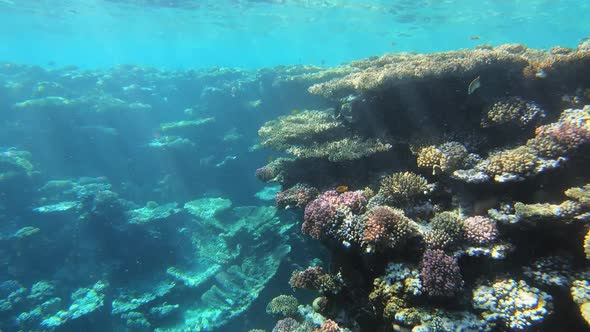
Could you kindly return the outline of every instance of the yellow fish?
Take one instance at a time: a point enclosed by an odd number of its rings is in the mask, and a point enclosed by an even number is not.
[[[336,192],[341,193],[345,192],[349,190],[349,187],[345,185],[342,185],[335,188]]]

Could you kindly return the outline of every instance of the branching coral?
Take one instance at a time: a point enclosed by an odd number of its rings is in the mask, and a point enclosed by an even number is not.
[[[271,300],[267,305],[266,310],[267,314],[280,315],[285,317],[294,315],[297,311],[297,306],[299,305],[298,301],[294,296],[288,295],[279,295]]]
[[[312,201],[306,206],[304,214],[304,221],[301,228],[303,233],[307,234],[316,239],[330,235],[335,236],[338,227],[346,215],[350,213],[359,214],[363,212],[367,203],[362,191],[350,191],[339,194],[337,191],[328,191],[321,194],[319,197]]]
[[[417,164],[419,168],[432,170],[433,175],[437,175],[439,172],[450,173],[464,166],[465,161],[468,156],[468,152],[464,145],[459,142],[452,141],[436,146],[433,145],[424,147],[417,152]]]
[[[423,195],[428,192],[429,188],[427,181],[424,177],[411,172],[398,172],[386,177],[381,181],[380,192],[383,196],[389,199],[407,199],[416,196]]]
[[[378,206],[372,208],[365,216],[362,244],[368,252],[389,248],[394,248],[411,235],[414,229],[414,222],[405,216],[403,211],[391,208],[387,206]]]
[[[538,157],[535,150],[525,146],[521,146],[513,149],[504,150],[491,155],[489,158],[489,163],[486,167],[486,172],[491,175],[500,176],[507,173],[524,176],[530,175],[534,170],[538,163]]]
[[[324,271],[323,268],[316,266],[311,266],[302,271],[294,271],[291,276],[289,283],[292,288],[317,290],[321,293],[330,293],[335,294],[339,292],[342,286],[342,281],[339,275],[332,275]]]
[[[432,250],[430,249],[425,251],[422,261],[422,265],[420,271],[420,276],[423,287],[426,293],[431,296],[440,297],[450,297],[456,294],[462,286],[462,278],[459,266],[457,260],[453,257],[446,254],[441,250]]]
[[[524,127],[530,124],[537,119],[544,117],[544,112],[537,104],[524,100],[519,97],[509,97],[498,100],[486,108],[484,117],[481,122],[481,127],[490,127],[504,125],[512,125],[520,127]]]
[[[434,249],[444,249],[449,247],[458,242],[463,236],[463,226],[458,215],[453,212],[445,211],[434,216],[430,222],[431,230],[425,235],[425,240],[428,247]]]
[[[282,209],[290,207],[303,208],[312,200],[316,198],[319,194],[319,191],[315,188],[305,184],[299,183],[283,191],[278,192],[275,197],[276,204],[277,208]]]
[[[462,224],[463,228],[463,232],[467,241],[474,244],[481,245],[485,245],[495,241],[498,236],[498,230],[495,222],[486,217],[480,216],[474,216],[468,218],[464,220]]]

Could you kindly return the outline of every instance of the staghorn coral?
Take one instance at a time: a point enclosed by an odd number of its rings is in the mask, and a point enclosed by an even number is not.
[[[299,304],[297,299],[293,296],[289,295],[279,295],[271,300],[266,307],[266,313],[274,315],[280,315],[285,317],[292,316],[297,312],[297,308]]]
[[[519,127],[524,127],[545,116],[544,111],[536,104],[518,97],[508,97],[497,100],[486,108],[484,112],[485,113],[481,121],[481,126],[485,128],[504,125],[511,125]]]
[[[429,296],[440,297],[449,297],[453,296],[458,292],[462,285],[462,278],[459,266],[457,260],[453,257],[446,254],[441,250],[434,249],[429,249],[424,252],[422,260],[420,272],[420,277],[424,290]]]
[[[339,136],[344,129],[341,122],[337,121],[335,117],[327,111],[310,110],[306,110],[299,113],[280,117],[276,120],[272,120],[265,123],[258,131],[263,146],[273,148],[279,150],[286,150],[294,146],[305,146],[310,145],[315,142],[324,142],[330,140],[334,137]]]
[[[339,275],[332,275],[324,271],[324,269],[318,266],[311,266],[302,271],[294,271],[290,278],[289,283],[292,288],[317,290],[321,293],[330,293],[335,294],[339,292],[342,286],[342,282]]]
[[[375,206],[365,215],[364,224],[364,228],[362,236],[362,245],[368,253],[377,250],[382,250],[386,248],[394,248],[412,234],[414,229],[414,222],[405,216],[402,210],[394,209],[387,206]]]
[[[479,286],[473,290],[472,303],[474,308],[482,310],[484,319],[491,321],[500,320],[509,330],[523,330],[541,322],[552,310],[552,297],[546,293],[534,287],[529,286],[524,280],[517,281],[512,279],[504,279],[496,281],[490,286],[483,285]]]
[[[491,243],[497,239],[498,235],[498,230],[495,222],[486,217],[482,216],[474,216],[468,218],[463,221],[462,225],[464,235],[466,240],[471,243],[479,245],[485,245]]]
[[[291,207],[300,208],[304,208],[310,201],[314,199],[319,195],[319,191],[317,189],[306,184],[299,183],[283,191],[278,192],[275,197],[276,207],[280,209],[283,209]]]
[[[386,198],[391,199],[406,199],[425,194],[429,189],[427,181],[424,177],[411,172],[398,172],[386,177],[382,180],[379,192]]]

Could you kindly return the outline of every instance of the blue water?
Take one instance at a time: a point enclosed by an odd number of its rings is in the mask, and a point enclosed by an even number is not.
[[[471,164],[500,149],[514,148],[535,135],[535,125],[554,123],[565,108],[581,108],[590,102],[590,76],[545,68],[524,79],[509,81],[524,70],[484,71],[475,90],[467,92],[480,78],[472,73],[426,84],[417,79],[416,90],[344,91],[345,98],[326,98],[309,92],[309,87],[352,69],[345,63],[387,53],[430,53],[471,49],[483,44],[523,43],[530,48],[546,50],[558,45],[574,49],[590,36],[589,1],[519,0],[0,0],[0,332],[207,331],[317,331],[319,313],[354,331],[370,332],[397,324],[409,329],[415,324],[384,316],[379,297],[369,300],[375,278],[383,276],[388,263],[405,264],[415,277],[422,263],[423,239],[411,239],[409,251],[374,252],[363,243],[367,219],[338,206],[338,215],[353,223],[345,241],[319,241],[302,229],[304,207],[321,192],[333,189],[372,197],[391,172],[411,170],[426,176],[436,194],[425,198],[373,203],[403,209],[427,231],[434,213],[455,209],[466,217],[502,206],[515,201],[561,203],[565,189],[587,183],[589,128],[570,149],[583,152],[564,156],[575,160],[561,170],[515,183],[467,184],[416,167],[415,145],[455,139],[469,148]],[[525,305],[530,305],[530,296],[552,291],[558,311],[546,324],[548,331],[559,331],[562,326],[581,331],[586,326],[567,287],[553,287],[523,275],[521,268],[549,254],[561,254],[545,241],[564,251],[562,258],[571,264],[550,281],[573,282],[563,274],[586,280],[589,273],[581,244],[588,224],[583,216],[556,231],[502,224],[501,241],[515,241],[516,254],[501,263],[470,257],[460,262],[465,281],[459,297],[448,299],[408,296],[421,309],[439,308],[471,315],[466,320],[478,326],[504,325],[484,319],[471,305],[472,290],[493,278],[518,277],[541,289],[525,292]],[[391,151],[339,161],[321,156],[280,164],[306,144],[318,147],[330,135],[381,140],[394,146]],[[284,149],[261,142],[276,132],[289,134],[289,128],[275,128],[265,135],[260,127],[272,127],[275,119],[297,119],[308,110],[320,110],[338,125],[327,135],[294,138],[304,141]],[[495,103],[525,100],[535,113],[529,127],[495,131],[480,124],[480,116]],[[289,284],[292,273],[309,267],[325,269],[338,292],[293,289]],[[280,294],[294,296],[304,306],[289,315],[308,325],[297,330],[283,328],[282,314],[273,314],[267,305]],[[299,181],[311,186],[309,198],[298,191],[290,198],[285,190]],[[327,308],[310,306],[321,294],[329,298]],[[531,319],[533,326],[546,318],[541,314]],[[577,70],[588,73],[587,60]],[[331,152],[346,155],[343,147]],[[587,117],[575,125],[587,126]],[[578,208],[587,214],[588,204]]]
[[[546,48],[556,45],[573,47],[588,34],[588,26],[582,15],[590,6],[586,1],[517,0],[377,1],[330,0],[254,1],[237,0],[205,1],[22,1],[0,0],[0,18],[2,25],[1,59],[42,65],[51,62],[61,65],[75,64],[84,67],[103,67],[127,63],[173,68],[222,66],[256,68],[288,64],[320,64],[333,65],[360,58],[390,52],[431,52],[473,47],[478,44],[524,43],[534,48]],[[480,40],[470,40],[470,36],[479,36]]]

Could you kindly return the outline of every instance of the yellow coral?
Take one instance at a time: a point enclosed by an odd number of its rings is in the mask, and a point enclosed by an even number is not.
[[[411,172],[398,172],[384,178],[381,183],[380,192],[384,196],[388,198],[409,198],[414,196],[423,195],[428,189],[428,184],[426,178]]]
[[[444,156],[442,152],[435,146],[428,146],[423,148],[418,152],[417,159],[417,165],[419,168],[432,169],[436,166],[440,166],[442,160]]]
[[[590,259],[590,229],[585,236],[583,245],[584,251],[585,254],[587,259]]]
[[[486,173],[493,175],[501,175],[507,173],[521,175],[528,175],[534,170],[538,163],[538,156],[536,155],[536,151],[526,146],[521,146],[514,149],[505,150],[494,154],[489,157],[489,163],[486,168]]]
[[[586,323],[590,325],[590,302],[586,302],[579,306],[581,315],[583,317],[586,322]]]

